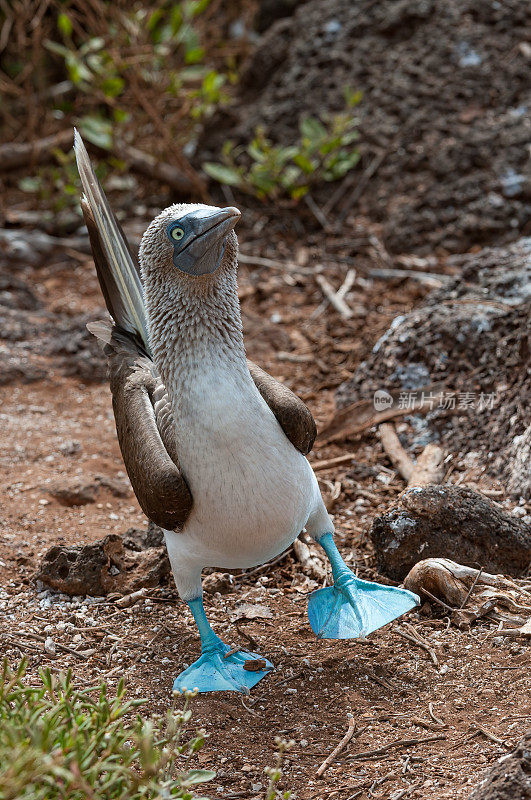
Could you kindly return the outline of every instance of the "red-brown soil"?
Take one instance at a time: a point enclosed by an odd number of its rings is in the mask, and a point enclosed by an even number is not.
[[[206,728],[208,739],[196,762],[219,773],[206,793],[211,798],[262,797],[266,783],[263,767],[273,764],[276,735],[295,740],[284,764],[283,787],[296,789],[300,800],[372,798],[465,799],[484,770],[517,743],[531,718],[528,650],[524,641],[498,635],[494,623],[479,623],[466,632],[449,626],[448,620],[431,611],[410,614],[409,621],[432,644],[439,666],[389,626],[361,642],[316,641],[306,617],[308,583],[292,553],[276,566],[250,578],[239,578],[229,595],[208,597],[207,610],[217,632],[229,642],[256,647],[278,668],[245,698],[232,694],[199,697],[193,702],[193,725]],[[31,581],[42,555],[53,544],[86,542],[146,524],[133,495],[121,498],[102,487],[94,502],[75,507],[62,506],[46,489],[73,480],[91,484],[96,474],[114,477],[123,471],[106,383],[66,375],[53,354],[38,351],[38,332],[23,340],[25,356],[47,370],[45,378],[26,383],[19,379],[1,386],[0,521],[0,649],[13,663],[26,654],[31,677],[46,664],[58,670],[70,665],[80,685],[106,678],[112,686],[123,674],[132,694],[148,698],[148,712],[167,708],[174,676],[198,656],[198,641],[192,619],[170,586],[130,609],[118,610],[112,602],[39,593]],[[334,391],[366,356],[397,314],[407,312],[427,294],[415,280],[384,282],[367,277],[373,263],[366,232],[351,227],[345,234],[350,243],[357,238],[358,277],[347,300],[358,312],[346,322],[326,303],[313,275],[316,264],[325,264],[327,278],[338,289],[347,272],[341,255],[352,248],[337,237],[312,236],[298,242],[278,237],[266,240],[267,218],[248,213],[241,251],[274,259],[283,267],[240,266],[240,290],[249,356],[292,387],[307,402],[321,427],[334,408]],[[403,489],[374,432],[312,452],[312,462],[352,452],[352,462],[319,472],[324,493],[331,488],[325,481],[340,481],[341,491],[333,509],[342,554],[358,565],[361,577],[376,578],[375,562],[367,534],[371,522]],[[81,331],[80,314],[98,317],[102,303],[90,258],[73,263],[57,252],[45,264],[25,271],[24,278],[37,294],[44,309],[62,313]],[[451,480],[492,492],[510,512],[518,502],[504,499],[502,483],[486,475],[462,453],[456,454]],[[345,733],[350,712],[360,733],[320,779],[314,772]],[[230,623],[230,613],[241,599],[269,605],[273,618]],[[24,636],[28,631],[81,651],[81,657],[58,649],[54,659],[44,652],[42,643]],[[401,742],[381,755],[351,758],[396,741]],[[405,740],[439,738],[408,745]]]

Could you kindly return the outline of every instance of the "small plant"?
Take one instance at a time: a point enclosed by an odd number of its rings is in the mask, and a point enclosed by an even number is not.
[[[289,750],[294,744],[293,740],[288,741],[276,736],[275,742],[277,746],[277,757],[275,767],[266,768],[265,771],[269,778],[269,784],[266,790],[265,800],[289,800],[292,794],[290,790],[283,792],[277,789],[277,785],[282,775],[282,771],[281,767],[285,752]]]
[[[347,108],[344,112],[319,119],[315,117],[307,117],[301,120],[299,127],[300,137],[296,144],[288,146],[275,145],[267,138],[263,129],[258,127],[255,132],[255,138],[246,146],[235,147],[232,141],[225,142],[222,151],[223,163],[206,162],[203,167],[208,174],[220,183],[236,187],[259,198],[275,198],[282,194],[287,194],[294,200],[305,195],[314,184],[339,180],[359,162],[359,151],[352,145],[358,137],[357,120],[351,112],[361,99],[361,93],[345,90]]]
[[[192,793],[195,787],[214,778],[216,773],[206,770],[178,770],[179,757],[189,757],[203,745],[204,735],[201,731],[193,738],[181,743],[184,727],[192,717],[188,707],[192,692],[185,696],[183,710],[176,709],[176,701],[166,715],[156,715],[146,720],[135,712],[144,700],[125,701],[123,680],[112,695],[105,684],[79,690],[73,686],[72,673],[54,675],[48,670],[42,671],[38,687],[24,684],[25,662],[13,673],[5,659],[0,675],[0,800],[148,800],[175,798],[182,800],[199,800]]]
[[[34,174],[25,176],[18,181],[18,188],[25,192],[34,195],[56,213],[69,209],[79,213],[79,177],[73,149],[65,153],[57,148],[52,151],[56,163],[39,167]],[[108,169],[104,162],[96,167],[96,172],[100,180],[104,179]],[[85,124],[85,120],[80,120],[79,127],[84,136],[92,141],[93,140],[86,134],[93,129]]]

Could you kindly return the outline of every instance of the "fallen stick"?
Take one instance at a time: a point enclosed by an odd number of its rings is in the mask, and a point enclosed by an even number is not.
[[[341,286],[336,294],[337,298],[343,300],[348,293],[352,287],[355,281],[356,277],[356,270],[351,268],[347,272],[346,276]]]
[[[409,481],[415,470],[415,466],[412,460],[402,446],[396,433],[395,426],[391,423],[383,423],[378,427],[379,435],[382,446],[394,466],[405,480]]]
[[[506,742],[493,734],[482,726],[477,723],[473,723],[473,727],[474,727],[487,738],[491,741],[495,743],[499,744],[505,747],[509,747]]]
[[[330,223],[325,214],[310,195],[306,194],[304,198],[305,203],[316,219],[322,227],[326,232],[331,232],[331,227]]]
[[[436,716],[433,710],[433,702],[429,702],[428,706],[428,710],[431,717],[435,722],[442,726],[446,727],[446,724],[441,718]]]
[[[58,149],[64,150],[72,146],[73,142],[73,132],[69,129],[50,136],[30,142],[25,142],[4,144],[0,146],[0,172],[5,172],[16,169],[31,164],[36,164],[48,161],[53,160],[53,150]]]
[[[283,271],[301,271],[305,274],[309,274],[313,271],[298,267],[295,263],[289,262],[284,262],[268,258],[257,256],[239,251],[238,256],[238,261],[243,264],[267,268],[275,269]]]
[[[293,543],[293,548],[296,556],[304,572],[320,582],[326,577],[326,568],[323,562],[319,557],[317,553],[313,552],[305,542],[297,538]]]
[[[440,484],[444,476],[444,452],[438,445],[432,444],[428,444],[418,458],[413,470],[408,480],[408,487],[425,486],[431,484]]]
[[[74,655],[79,658],[83,660],[87,660],[92,653],[89,654],[75,650],[75,649],[55,641],[54,642],[55,647],[63,651]],[[47,638],[30,632],[17,631],[17,635],[34,640],[44,644]]]
[[[350,758],[354,760],[369,759],[375,756],[383,754],[392,749],[399,748],[416,746],[420,744],[441,740],[446,740],[447,736],[443,734],[440,734],[435,736],[422,738],[400,740],[396,740],[376,749],[358,753],[351,755]]]
[[[451,281],[454,277],[444,274],[432,273],[428,273],[414,270],[385,268],[373,269],[368,272],[368,277],[375,279],[403,279],[407,278],[415,280],[431,288],[440,288]]]
[[[318,274],[314,277],[326,298],[344,319],[350,319],[352,316],[352,312],[344,300],[323,275]]]
[[[435,383],[416,393],[422,393],[419,399],[415,398],[412,404],[401,405],[399,401],[402,390],[394,390],[388,393],[392,401],[388,407],[378,412],[375,408],[374,398],[357,402],[336,410],[332,418],[318,434],[316,442],[319,446],[344,439],[349,436],[360,434],[373,427],[394,418],[414,413],[418,414],[433,410],[433,402],[428,395],[446,391],[443,383]]]
[[[338,226],[342,223],[347,214],[360,197],[369,181],[381,165],[389,153],[389,148],[387,148],[373,158],[368,166],[357,182],[353,190],[347,198],[337,218]],[[329,213],[343,195],[345,190],[351,186],[355,179],[356,173],[351,172],[352,179],[347,179],[338,190],[334,194],[325,208],[326,213]]]
[[[349,715],[348,728],[346,733],[343,738],[326,759],[322,763],[316,771],[316,776],[320,778],[333,762],[339,753],[342,752],[353,737],[355,730],[355,721],[353,716]],[[357,736],[359,736],[362,731],[358,731]],[[368,726],[367,726],[362,730],[366,730]]]
[[[128,608],[134,605],[139,601],[147,597],[147,589],[144,587],[136,591],[122,597],[115,601],[115,605],[121,608]]]
[[[121,160],[126,162],[128,168],[145,176],[166,184],[180,194],[190,194],[194,192],[204,195],[206,191],[202,181],[197,177],[195,181],[173,165],[158,160],[153,156],[134,147],[116,142],[113,147],[113,153]]]
[[[418,637],[415,631],[414,635],[403,630],[397,626],[393,629],[402,637],[412,643],[424,650],[428,653],[435,667],[439,669],[440,666],[436,655],[433,649],[425,642]]]
[[[315,462],[311,465],[313,470],[316,471],[324,470],[329,468],[353,461],[356,457],[356,454],[352,453],[341,455],[336,457]]]

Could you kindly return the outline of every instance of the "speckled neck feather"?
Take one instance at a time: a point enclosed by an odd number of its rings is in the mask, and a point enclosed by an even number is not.
[[[199,375],[222,372],[240,381],[250,382],[246,361],[239,301],[237,294],[237,238],[233,231],[228,235],[221,266],[211,275],[191,276],[179,271],[172,262],[172,246],[161,233],[168,221],[190,211],[195,206],[172,206],[153,221],[144,235],[140,250],[140,258],[149,326],[150,343],[156,365],[175,405],[179,408],[194,391],[194,383]]]

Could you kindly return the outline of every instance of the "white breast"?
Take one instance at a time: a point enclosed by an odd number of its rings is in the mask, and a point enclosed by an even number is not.
[[[194,505],[183,532],[172,537],[172,549],[178,548],[183,559],[201,562],[201,566],[215,566],[228,568],[247,567],[263,563],[279,553],[291,543],[305,525],[309,517],[322,503],[316,479],[305,457],[290,443],[273,414],[257,390],[249,375],[244,381],[210,369],[191,389],[184,403],[181,398],[176,432],[180,463],[194,499]]]

